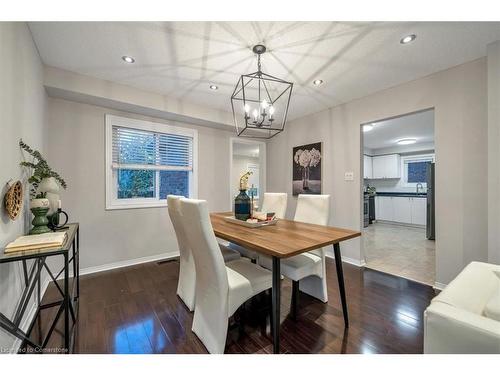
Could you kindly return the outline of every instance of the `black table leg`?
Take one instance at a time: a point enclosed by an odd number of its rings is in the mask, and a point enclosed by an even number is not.
[[[343,273],[341,256],[339,243],[333,244],[334,250],[334,254],[337,274],[339,287],[342,306],[345,325],[345,328],[349,326],[348,316],[348,312],[346,298]]]
[[[64,255],[64,314],[64,347],[68,355],[69,351],[69,341],[70,337],[69,332],[69,302],[70,304],[69,295],[69,252],[65,252]]]
[[[279,354],[279,343],[280,337],[279,333],[280,329],[280,280],[281,276],[280,271],[280,259],[274,256],[272,258],[272,306],[271,325],[273,340],[273,350],[274,354]]]
[[[299,294],[299,281],[294,281],[293,279],[292,284],[292,298],[291,315],[293,320],[297,319],[298,304]]]
[[[74,258],[74,262],[76,261],[76,281],[77,285],[76,290],[76,299],[78,299],[80,294],[80,272],[79,253],[80,255],[79,248],[79,238],[80,236],[79,231],[79,227],[77,228],[76,237],[76,260]]]

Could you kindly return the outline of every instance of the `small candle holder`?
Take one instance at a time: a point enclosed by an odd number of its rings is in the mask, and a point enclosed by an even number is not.
[[[60,208],[58,208],[56,212],[50,216],[48,222],[49,220],[48,226],[52,231],[56,231],[61,229],[65,229],[69,228],[66,225],[68,221],[68,217],[67,213]],[[60,215],[64,215],[65,219],[63,224],[60,224]]]

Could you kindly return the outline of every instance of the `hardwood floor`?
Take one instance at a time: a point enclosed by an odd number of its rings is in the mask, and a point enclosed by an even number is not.
[[[287,280],[282,281],[281,348],[282,353],[422,353],[423,337],[423,312],[435,294],[431,287],[369,269],[362,269],[344,263],[344,270],[351,326],[345,331],[336,278],[334,261],[327,259],[329,303],[325,304],[304,294],[300,294],[298,319],[294,321],[289,317],[291,292],[291,282]],[[149,263],[81,277],[81,296],[74,353],[206,353],[204,346],[191,330],[192,315],[176,295],[178,269],[179,265],[176,260],[162,263]],[[270,297],[264,293],[247,303],[241,316],[243,330],[233,328],[229,330],[225,353],[272,353],[268,311]],[[45,331],[47,318],[56,311],[46,311],[36,325],[32,336],[36,337],[38,330]],[[44,297],[44,303],[57,298],[57,289],[51,284]],[[48,347],[61,346],[62,336],[56,330]]]

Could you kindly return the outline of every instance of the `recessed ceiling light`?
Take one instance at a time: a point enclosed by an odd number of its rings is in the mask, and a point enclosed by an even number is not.
[[[411,34],[402,38],[400,41],[401,44],[407,44],[412,42],[416,39],[416,35],[415,34]]]
[[[133,57],[129,56],[122,56],[122,60],[126,62],[127,63],[131,64],[135,62],[135,59]]]
[[[212,90],[218,90],[218,86],[214,85],[210,85],[209,88]]]
[[[313,83],[315,86],[319,86],[319,85],[323,84],[324,81],[320,79],[317,79],[313,81]]]
[[[374,129],[372,128],[374,127],[373,124],[366,124],[364,125],[363,126],[363,132],[368,132]]]
[[[397,141],[397,144],[402,145],[408,145],[413,144],[417,142],[417,140],[413,138],[409,138],[405,139],[402,139]]]

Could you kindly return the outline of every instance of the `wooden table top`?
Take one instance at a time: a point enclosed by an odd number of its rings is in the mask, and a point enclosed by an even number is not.
[[[287,258],[301,253],[337,243],[357,237],[361,236],[360,232],[356,231],[327,226],[317,225],[281,219],[274,225],[257,228],[249,228],[225,221],[223,217],[234,215],[230,212],[210,214],[212,226],[216,236],[223,239],[260,253],[281,258]]]

